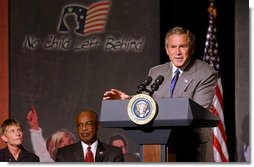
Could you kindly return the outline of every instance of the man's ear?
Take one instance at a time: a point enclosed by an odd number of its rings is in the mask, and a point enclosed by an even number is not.
[[[2,139],[6,144],[8,140],[6,136],[4,134],[2,135],[1,136]]]
[[[101,128],[101,126],[99,122],[98,121],[97,129]]]

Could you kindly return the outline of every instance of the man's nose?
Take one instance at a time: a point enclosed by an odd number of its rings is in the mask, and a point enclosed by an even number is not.
[[[176,53],[177,55],[181,54],[181,50],[180,47],[176,47]]]
[[[82,125],[82,130],[87,130],[88,129],[88,125],[85,123],[83,124]]]

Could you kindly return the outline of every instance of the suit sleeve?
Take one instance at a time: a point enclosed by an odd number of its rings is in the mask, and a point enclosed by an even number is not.
[[[49,153],[46,147],[46,142],[44,138],[43,139],[42,130],[40,127],[39,130],[30,129],[31,142],[32,142],[33,149],[36,155],[38,155],[40,157],[40,161],[43,162],[53,162],[55,161],[51,158]]]
[[[212,70],[213,71],[209,71],[209,73],[204,74],[204,76],[200,83],[199,84],[193,96],[193,100],[202,106],[207,109],[210,109],[214,95],[215,95],[215,90],[217,82],[218,76],[218,75],[216,71]]]

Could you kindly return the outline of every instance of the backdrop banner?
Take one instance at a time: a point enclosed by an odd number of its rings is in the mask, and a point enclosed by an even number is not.
[[[43,0],[10,0],[10,117],[18,119],[23,126],[25,134],[24,147],[33,152],[30,135],[30,126],[27,120],[27,115],[32,105],[36,109],[40,128],[45,139],[51,134],[62,128],[72,131],[77,140],[75,121],[76,114],[86,108],[92,108],[100,115],[101,104],[103,93],[107,90],[114,88],[122,90],[128,94],[136,94],[138,84],[147,76],[149,68],[160,63],[160,21],[159,1],[149,0],[137,0],[133,1],[127,0],[103,0],[99,1],[91,0]],[[110,136],[116,133],[121,133],[127,137],[129,145],[129,152],[139,152],[139,148],[131,138],[121,129],[107,129],[101,128],[99,132],[99,137],[102,141],[107,142]]]

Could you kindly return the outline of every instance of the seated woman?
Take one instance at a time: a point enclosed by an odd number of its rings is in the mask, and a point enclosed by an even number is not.
[[[39,157],[36,155],[25,150],[23,146],[22,147],[23,139],[23,131],[21,125],[18,120],[12,119],[8,119],[4,121],[1,126],[1,136],[2,140],[6,143],[7,146],[5,148],[1,149],[0,150],[0,162],[39,162]]]

